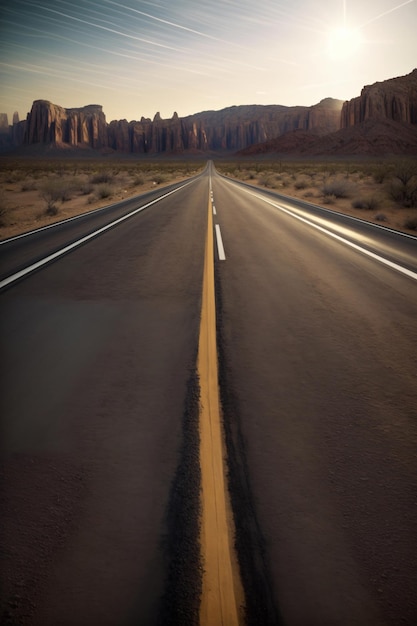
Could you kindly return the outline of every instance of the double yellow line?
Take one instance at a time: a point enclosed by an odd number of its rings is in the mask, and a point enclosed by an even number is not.
[[[234,525],[225,476],[225,448],[222,429],[218,381],[214,276],[214,251],[212,201],[209,194],[208,207],[208,224],[204,267],[203,290],[198,357],[198,371],[200,383],[200,461],[202,481],[202,501],[201,546],[204,571],[200,616],[200,626],[237,626],[243,623],[243,608],[244,598],[234,546]]]

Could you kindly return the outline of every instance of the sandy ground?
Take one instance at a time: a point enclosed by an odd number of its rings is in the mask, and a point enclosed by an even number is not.
[[[0,175],[0,239],[4,239],[111,204],[132,196],[141,194],[154,188],[183,180],[194,174],[200,169],[198,163],[192,170],[186,166],[171,167],[169,171],[159,170],[156,163],[154,169],[141,170],[140,166],[125,168],[112,165],[105,172],[109,178],[109,182],[91,182],[100,177],[100,170],[81,167],[77,170],[76,166],[70,169],[66,163],[61,173],[58,165],[51,173],[50,169],[31,170],[26,166],[22,169],[2,168]],[[44,190],[48,185],[61,184],[63,188],[68,187],[67,199],[53,201],[56,214],[48,214],[48,202]]]

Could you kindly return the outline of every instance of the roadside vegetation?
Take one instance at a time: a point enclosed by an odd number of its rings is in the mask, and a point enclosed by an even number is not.
[[[153,161],[126,159],[57,159],[51,160],[34,158],[14,159],[2,157],[0,161],[0,235],[1,239],[81,213],[190,177],[203,169],[205,162],[197,160],[181,161],[173,160]],[[224,175],[286,195],[296,197],[329,208],[413,234],[417,234],[417,159],[408,158],[377,161],[373,160],[353,162],[341,161],[295,161],[269,160],[249,161],[245,160],[215,161],[216,169]]]
[[[215,162],[217,170],[224,175],[286,195],[299,198],[331,209],[413,234],[417,233],[417,159],[408,158],[377,161],[348,162],[344,161],[326,162],[311,161],[307,162],[285,161],[279,160]]]
[[[65,159],[61,160],[0,158],[0,239],[5,238],[121,200],[189,177],[201,171],[206,163],[200,162],[175,161],[111,160],[85,160]]]

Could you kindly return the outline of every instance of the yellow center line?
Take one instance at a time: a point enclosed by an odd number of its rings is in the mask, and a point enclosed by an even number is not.
[[[202,509],[201,546],[204,570],[200,614],[200,626],[238,626],[243,620],[242,610],[243,594],[233,542],[234,531],[233,522],[225,479],[224,450],[218,382],[214,277],[214,254],[212,202],[209,196],[208,207],[208,224],[204,268],[203,291],[198,360],[198,370],[200,385],[200,459],[202,482]]]

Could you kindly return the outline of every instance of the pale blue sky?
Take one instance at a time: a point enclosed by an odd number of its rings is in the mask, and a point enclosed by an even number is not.
[[[13,111],[17,110],[23,120],[35,99],[46,99],[67,108],[101,103],[107,119],[153,117],[157,110],[164,117],[171,117],[174,111],[183,116],[205,110],[243,104],[313,105],[325,97],[348,99],[357,96],[364,85],[409,73],[417,64],[417,0],[398,2],[394,0],[240,0],[156,0],[2,0],[0,10],[0,112],[8,112],[10,122]]]

